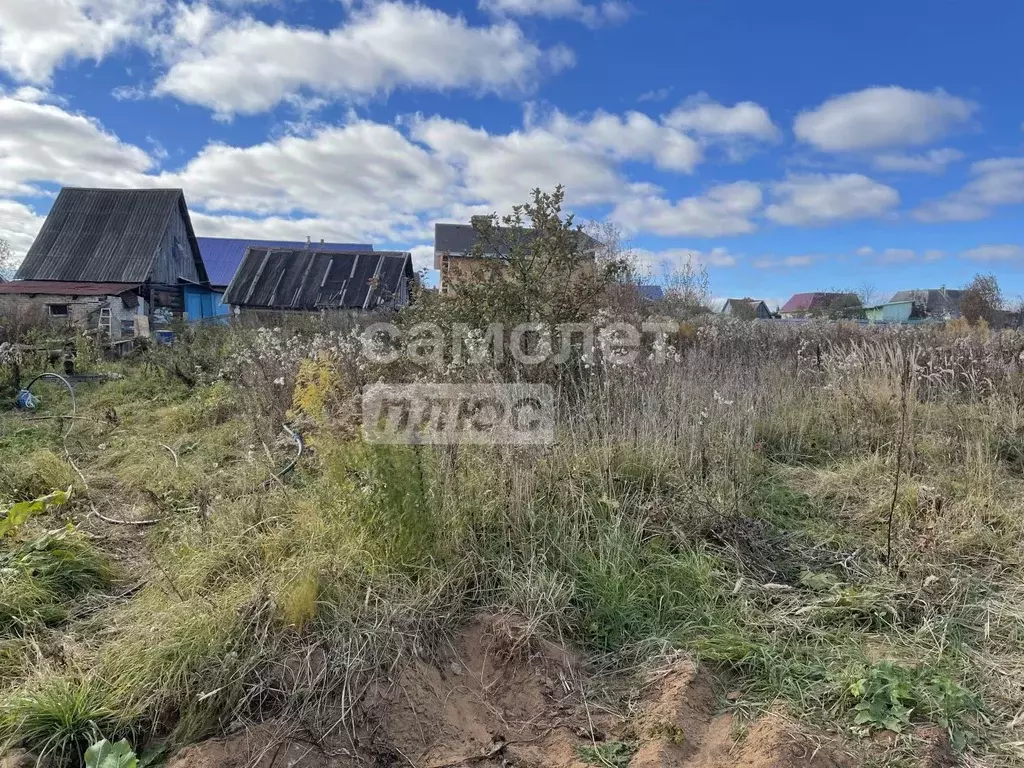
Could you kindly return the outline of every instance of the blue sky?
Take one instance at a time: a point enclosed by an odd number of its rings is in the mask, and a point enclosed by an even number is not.
[[[750,295],[782,301],[795,291],[871,286],[883,298],[897,289],[962,285],[976,272],[995,273],[1009,297],[1024,294],[1024,56],[1024,4],[1013,0],[863,0],[857,3],[739,0],[433,0],[421,3],[389,0],[193,0],[8,0],[0,11],[0,231],[19,253],[27,249],[59,186],[182,186],[199,234],[360,241],[412,249],[420,265],[429,265],[434,221],[460,221],[525,200],[531,188],[564,183],[577,217],[613,221],[640,260],[656,270],[694,258],[708,266],[715,295]]]

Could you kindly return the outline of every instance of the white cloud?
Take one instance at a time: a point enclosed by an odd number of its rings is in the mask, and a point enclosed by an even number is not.
[[[760,188],[755,183],[743,181],[711,187],[704,195],[685,198],[675,203],[653,195],[632,198],[620,203],[610,217],[628,232],[646,231],[666,236],[686,236],[713,237],[749,233],[757,228],[751,217],[761,208],[762,196]]]
[[[66,62],[80,60],[100,61],[121,44],[139,38],[164,4],[159,0],[5,0],[0,16],[0,68],[19,81],[41,84],[48,83],[56,69]]]
[[[630,15],[631,9],[629,4],[623,0],[600,0],[596,2],[584,2],[584,0],[479,0],[479,7],[483,10],[499,16],[538,16],[546,18],[569,18],[576,19],[591,27],[623,22]]]
[[[512,205],[526,201],[534,188],[550,189],[560,183],[568,187],[567,207],[615,203],[656,193],[656,187],[630,182],[621,165],[629,159],[665,166],[690,167],[700,153],[687,137],[634,112],[620,117],[602,113],[591,119],[573,120],[558,114],[546,122],[502,135],[443,118],[411,118],[390,126],[356,119],[344,126],[320,126],[303,136],[286,136],[249,147],[209,144],[180,171],[159,175],[153,183],[184,187],[191,204],[235,216],[279,217],[264,223],[293,236],[323,236],[317,229],[341,230],[347,239],[405,242],[427,236],[433,219],[465,220],[474,213],[507,212]],[[253,225],[245,218],[221,224],[242,229]]]
[[[761,106],[753,102],[740,102],[730,107],[713,101],[705,94],[698,94],[685,102],[666,116],[664,120],[665,124],[676,129],[689,131],[708,137],[748,138],[766,141],[777,141],[781,136],[781,132],[772,121],[768,112]]]
[[[911,90],[896,86],[870,88],[831,98],[816,108],[799,114],[794,122],[794,132],[799,139],[823,151],[838,152],[927,144],[966,124],[978,107],[975,103],[951,95],[940,89],[930,92]]]
[[[916,155],[896,153],[879,155],[873,159],[873,163],[876,168],[883,171],[899,172],[942,173],[949,164],[960,161],[964,158],[964,152],[951,148],[943,148]]]
[[[964,258],[981,261],[993,261],[1024,260],[1024,246],[1016,244],[1003,244],[999,245],[984,245],[965,251],[961,254]]]
[[[34,103],[50,103],[63,104],[64,100],[45,89],[32,86],[22,86],[11,92],[11,97],[15,100]],[[2,89],[0,89],[0,94],[2,94]]]
[[[42,224],[44,217],[36,215],[34,211],[26,205],[12,200],[0,199],[0,240],[6,241],[19,261],[26,254]]]
[[[573,143],[546,130],[531,130],[493,135],[484,130],[443,118],[432,118],[415,123],[411,135],[431,148],[433,155],[458,172],[463,186],[461,193],[466,200],[491,201],[500,209],[524,200],[535,186],[548,189],[559,183],[566,184],[575,200],[585,204],[603,202],[624,193],[626,185],[613,158],[592,148]]]
[[[897,263],[911,261],[917,259],[917,254],[915,250],[906,248],[887,248],[880,255],[879,260],[884,263]]]
[[[731,267],[736,265],[737,257],[722,246],[706,251],[684,248],[677,248],[655,251],[643,249],[634,250],[630,253],[633,261],[642,273],[646,273],[651,278],[662,274],[671,273],[685,268],[688,264],[692,266],[719,267]]]
[[[975,162],[970,169],[971,179],[965,186],[943,198],[925,203],[915,211],[915,216],[922,221],[973,221],[988,217],[997,206],[1024,204],[1024,157],[1006,157]]]
[[[946,255],[944,251],[932,249],[919,253],[915,249],[903,248],[889,248],[878,251],[871,247],[865,246],[854,251],[855,255],[868,258],[873,257],[878,263],[895,263],[906,262],[920,259],[926,261],[934,261],[942,258]]]
[[[107,131],[95,120],[37,100],[23,101],[14,96],[0,96],[0,183],[0,194],[11,195],[39,194],[38,183],[91,186],[123,186],[145,184],[144,173],[153,167],[153,160],[143,149],[126,143]]]
[[[763,269],[797,268],[799,267],[808,266],[814,262],[815,257],[810,255],[793,255],[781,258],[765,257],[757,259],[753,263],[754,268]]]
[[[308,137],[290,136],[244,148],[215,144],[208,145],[179,172],[160,176],[159,184],[184,186],[191,202],[199,202],[209,211],[282,216],[289,217],[272,223],[279,230],[316,223],[290,220],[297,214],[323,217],[332,237],[341,234],[354,240],[383,239],[400,240],[423,229],[419,214],[437,210],[451,199],[459,177],[454,169],[422,147],[411,142],[393,126],[358,120],[344,126],[325,127]]]
[[[433,270],[434,266],[434,246],[431,244],[422,244],[413,246],[409,249],[412,255],[413,263],[415,271],[426,270]]]
[[[638,112],[630,112],[622,116],[599,112],[588,121],[576,121],[557,112],[547,127],[551,133],[567,141],[601,152],[606,152],[620,160],[649,160],[662,169],[689,173],[703,160],[701,145],[685,133],[657,122],[648,116]]]
[[[900,197],[897,190],[860,174],[840,174],[830,175],[817,174],[791,176],[785,181],[774,184],[771,189],[775,202],[767,207],[765,213],[768,218],[780,224],[793,225],[815,225],[840,220],[848,220],[882,216],[899,205]]]
[[[156,92],[210,108],[223,115],[259,113],[270,109],[288,97],[307,91],[338,98],[366,98],[406,87],[437,91],[464,89],[481,93],[528,90],[544,72],[572,65],[572,53],[562,47],[542,51],[511,21],[484,27],[471,26],[462,16],[450,16],[439,10],[400,2],[381,2],[353,10],[344,25],[330,31],[267,24],[251,18],[221,20],[219,27],[209,33],[210,21],[201,19],[194,34],[201,39],[175,54],[178,58],[157,85]]]
[[[145,98],[149,95],[149,91],[144,85],[121,85],[111,89],[111,96],[118,101],[138,101]]]
[[[644,92],[637,99],[638,102],[659,102],[667,100],[670,96],[673,89],[671,86],[668,86]]]

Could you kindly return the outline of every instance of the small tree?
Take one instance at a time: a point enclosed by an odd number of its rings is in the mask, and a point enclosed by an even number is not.
[[[1003,297],[995,275],[985,275],[977,274],[965,288],[961,297],[960,308],[961,315],[973,326],[983,320],[990,324],[996,322],[998,313],[1003,309]]]
[[[832,299],[824,313],[829,319],[836,320],[846,319],[851,320],[862,319],[865,315],[864,309],[860,299],[856,294],[850,293],[844,293]]]
[[[435,304],[447,319],[483,328],[496,321],[507,324],[539,321],[553,324],[579,322],[589,319],[606,300],[608,289],[628,273],[628,266],[614,244],[601,243],[574,224],[572,215],[563,215],[564,187],[558,186],[551,194],[536,188],[531,202],[514,206],[512,214],[499,218],[497,214],[473,218],[476,241],[469,255],[478,259],[472,275],[454,285],[452,291]]]
[[[757,319],[757,302],[753,301],[734,301],[730,306],[731,315],[736,318],[742,320],[751,321]]]
[[[879,300],[879,294],[874,285],[868,281],[864,281],[860,286],[857,292],[857,296],[864,307],[874,306]]]
[[[666,269],[663,279],[665,287],[665,309],[673,316],[691,316],[709,313],[708,304],[710,300],[710,280],[705,266],[690,257],[682,266],[672,269]]]
[[[13,250],[8,242],[4,239],[0,239],[0,279],[11,279],[16,271],[16,267]]]

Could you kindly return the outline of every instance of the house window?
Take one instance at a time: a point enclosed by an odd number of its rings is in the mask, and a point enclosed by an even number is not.
[[[69,304],[48,304],[47,308],[49,316],[54,317],[67,317],[69,314]]]

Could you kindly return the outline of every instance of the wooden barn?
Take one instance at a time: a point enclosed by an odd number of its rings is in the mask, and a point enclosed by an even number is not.
[[[54,319],[64,319],[78,327],[98,331],[114,341],[164,327],[176,319],[197,320],[186,313],[186,296],[210,292],[209,281],[193,229],[184,197],[181,189],[115,189],[62,188],[38,235],[13,280],[0,285],[0,307],[36,307]],[[191,302],[192,307],[210,306],[211,302]]]

